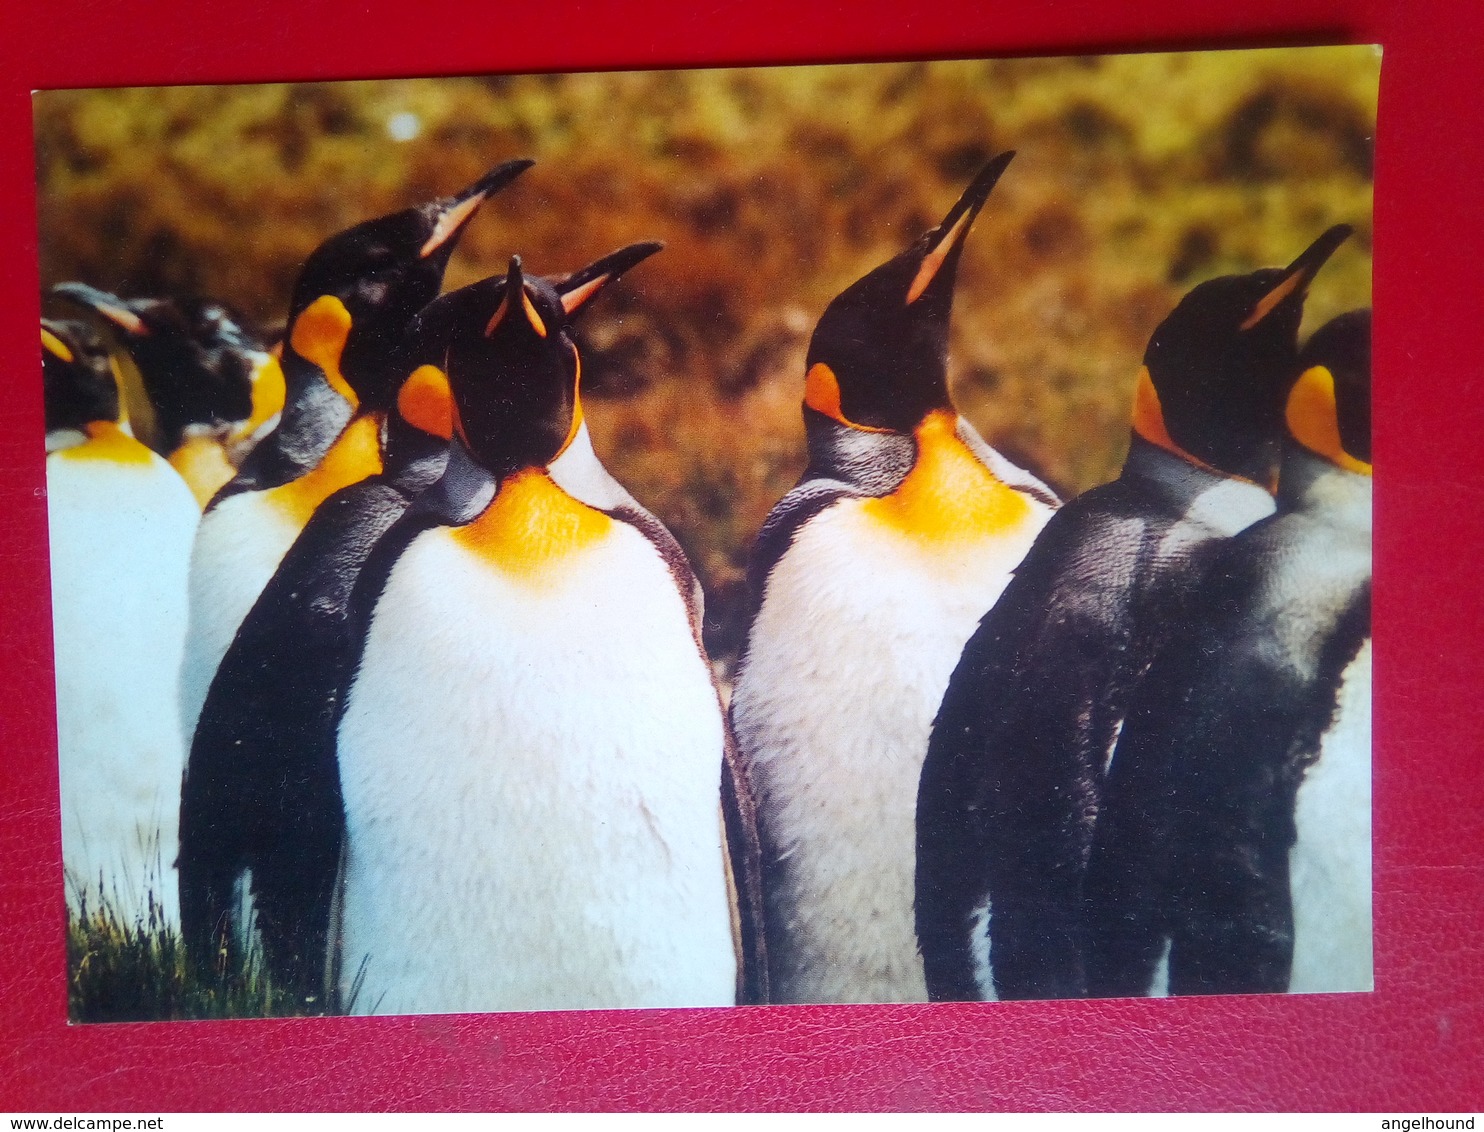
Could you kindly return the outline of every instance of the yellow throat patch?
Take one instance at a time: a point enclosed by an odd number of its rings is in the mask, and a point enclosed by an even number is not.
[[[920,544],[941,546],[982,540],[1012,532],[1030,517],[1031,503],[1024,495],[1003,483],[984,466],[957,435],[957,417],[949,410],[938,410],[929,414],[914,432],[918,447],[917,462],[899,487],[889,495],[864,501],[864,513],[903,537]]]
[[[102,460],[124,465],[147,466],[152,462],[153,454],[145,445],[123,431],[117,423],[110,421],[94,421],[85,425],[83,430],[88,438],[84,443],[58,450],[51,455],[78,460]]]
[[[300,477],[265,493],[270,503],[281,510],[301,529],[316,509],[329,495],[341,488],[360,481],[383,470],[380,440],[381,414],[368,413],[353,419],[315,467]]]
[[[228,459],[221,443],[209,437],[195,436],[187,439],[168,456],[168,462],[183,478],[203,510],[219,489],[235,476],[235,469]]]
[[[452,531],[453,538],[503,572],[527,583],[538,583],[544,574],[607,535],[615,522],[609,516],[577,500],[558,487],[544,469],[525,469],[506,480],[486,510],[471,522]]]

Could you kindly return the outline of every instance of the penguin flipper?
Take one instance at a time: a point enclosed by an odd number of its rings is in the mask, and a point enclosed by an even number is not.
[[[726,846],[736,892],[738,924],[741,953],[738,972],[737,1005],[767,1004],[770,1000],[769,974],[762,880],[762,856],[758,831],[756,797],[728,721],[721,781],[721,800]]]
[[[190,813],[189,833],[182,836],[183,875],[196,875],[195,861],[217,859],[216,876],[207,889],[219,901],[224,880],[228,891],[242,869],[250,869],[256,910],[270,972],[305,1005],[322,1005],[331,897],[339,862],[343,815],[335,750],[335,716],[350,676],[355,642],[346,619],[352,585],[375,543],[409,505],[406,497],[378,476],[333,494],[315,513],[242,625],[212,684],[192,748],[183,817]]]

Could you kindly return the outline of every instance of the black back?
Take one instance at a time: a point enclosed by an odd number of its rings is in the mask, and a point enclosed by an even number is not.
[[[1294,939],[1288,871],[1297,791],[1335,712],[1342,673],[1370,632],[1370,531],[1345,531],[1318,514],[1299,510],[1278,516],[1223,544],[1208,557],[1196,618],[1152,665],[1117,748],[1087,883],[1090,992],[1096,995],[1147,994],[1165,943],[1169,942],[1170,993],[1233,993],[1287,990]]]
[[[182,800],[180,872],[183,926],[188,944],[197,956],[215,955],[231,909],[233,888],[244,870],[251,870],[253,896],[270,972],[307,1010],[326,1010],[336,1005],[324,996],[332,895],[339,864],[344,821],[334,737],[340,704],[358,653],[349,611],[351,593],[374,547],[416,497],[443,474],[448,443],[399,420],[400,441],[385,472],[335,492],[316,510],[239,629],[211,684],[191,747]]]

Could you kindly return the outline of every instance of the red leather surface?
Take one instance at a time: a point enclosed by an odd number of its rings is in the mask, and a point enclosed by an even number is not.
[[[1466,1109],[1484,1106],[1484,779],[1479,551],[1484,545],[1484,286],[1484,146],[1481,137],[1483,7],[1474,0],[1237,0],[1214,6],[1175,0],[1087,0],[1024,4],[762,1],[718,5],[424,0],[59,0],[7,7],[0,45],[0,357],[5,375],[0,404],[0,674],[0,1108],[52,1111],[319,1108],[1129,1108]],[[1377,517],[1375,784],[1377,992],[1352,996],[882,1008],[819,1008],[70,1027],[66,1023],[39,387],[34,326],[38,310],[29,91],[41,87],[746,63],[1326,41],[1381,42],[1386,48],[1378,145],[1375,264]]]

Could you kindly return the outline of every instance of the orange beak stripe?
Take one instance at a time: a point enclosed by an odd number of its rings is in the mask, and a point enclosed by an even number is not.
[[[71,363],[75,360],[73,353],[63,341],[43,326],[40,330],[42,347],[64,362]]]

